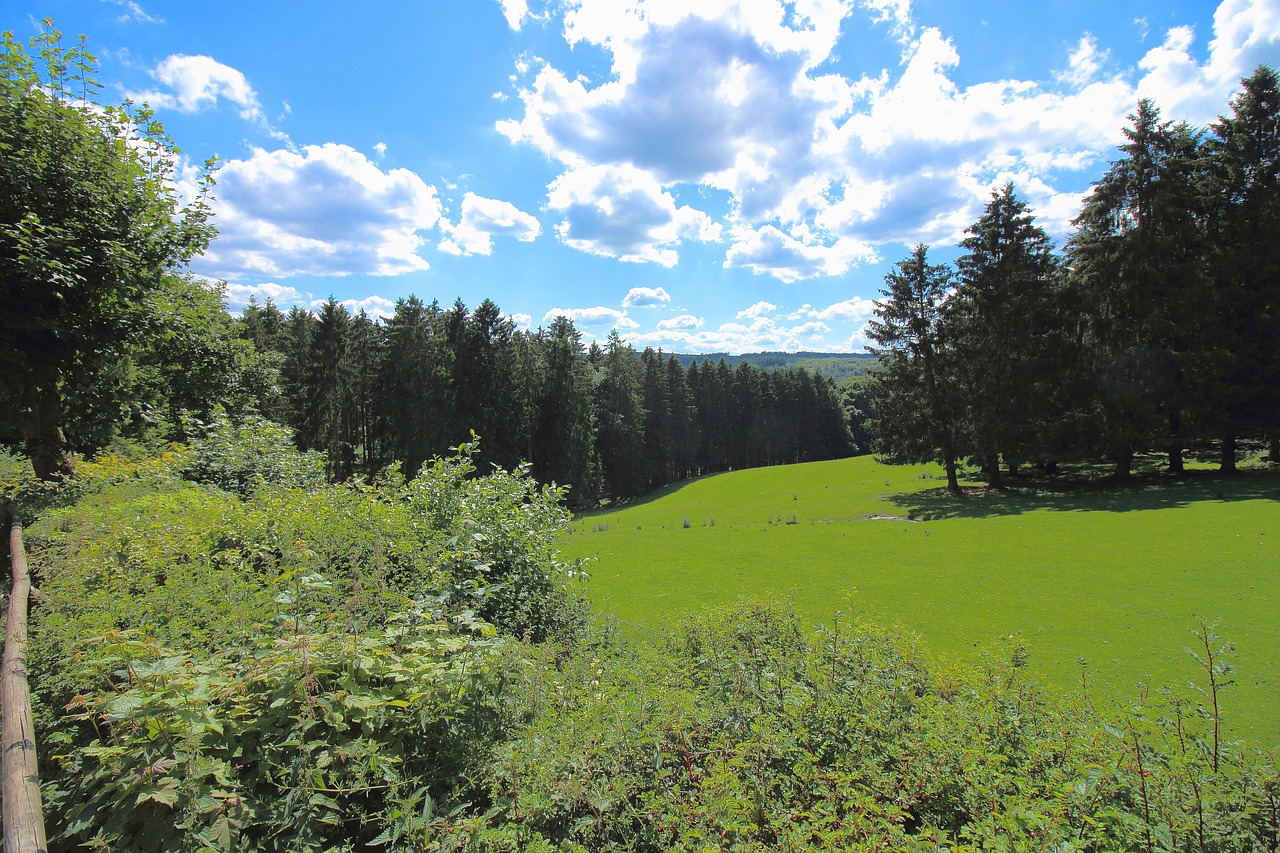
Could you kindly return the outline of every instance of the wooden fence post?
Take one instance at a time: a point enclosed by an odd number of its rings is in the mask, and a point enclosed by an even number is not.
[[[36,739],[32,718],[25,648],[27,636],[28,602],[31,587],[21,535],[22,529],[16,515],[12,513],[9,534],[10,560],[12,568],[12,590],[9,598],[3,657],[0,673],[3,709],[3,728],[0,740],[3,750],[3,812],[5,853],[44,853],[47,849],[37,762]]]

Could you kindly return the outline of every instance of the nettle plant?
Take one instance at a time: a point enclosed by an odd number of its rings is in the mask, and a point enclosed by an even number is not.
[[[39,718],[53,757],[46,771],[51,823],[64,845],[105,850],[326,850],[378,845],[421,848],[456,804],[456,789],[510,724],[510,636],[545,638],[572,623],[572,588],[581,566],[560,562],[551,544],[567,517],[557,490],[537,487],[523,470],[479,474],[471,460],[476,445],[467,444],[407,482],[394,471],[375,483],[317,484],[312,459],[274,445],[273,478],[241,476],[258,432],[275,426],[215,421],[207,433],[175,452],[159,478],[142,462],[131,479],[128,462],[116,459],[72,505],[46,513],[32,529],[33,554],[47,598],[31,654]]]

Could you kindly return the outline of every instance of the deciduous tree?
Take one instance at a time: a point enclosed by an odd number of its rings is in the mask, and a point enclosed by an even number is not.
[[[204,193],[211,183],[207,169],[200,180],[201,194],[184,204],[174,184],[176,150],[148,110],[98,103],[94,60],[81,42],[68,50],[46,20],[47,29],[31,43],[35,56],[6,32],[0,57],[0,305],[0,413],[0,436],[22,442],[37,475],[50,480],[70,475],[70,451],[83,441],[85,423],[117,420],[127,379],[126,366],[147,298],[205,246],[212,235]]]

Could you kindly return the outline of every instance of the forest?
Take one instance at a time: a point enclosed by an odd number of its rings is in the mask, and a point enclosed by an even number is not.
[[[1260,68],[1209,135],[1159,120],[1152,104],[1140,104],[1124,155],[1098,184],[1061,259],[1009,187],[995,194],[955,274],[928,262],[922,246],[892,274],[876,327],[881,368],[851,396],[807,371],[777,372],[635,351],[618,336],[586,348],[570,322],[518,333],[491,302],[470,310],[404,299],[385,323],[349,314],[332,298],[315,313],[262,305],[230,318],[218,290],[186,274],[186,263],[217,237],[208,210],[212,163],[191,197],[174,189],[175,145],[145,108],[99,103],[92,56],[50,28],[26,47],[6,33],[0,61],[0,299],[0,371],[0,473],[14,574],[29,548],[33,607],[29,639],[16,630],[19,593],[7,603],[4,683],[29,685],[33,726],[12,737],[6,700],[4,774],[45,810],[34,851],[666,850],[1270,850],[1280,847],[1280,773],[1267,747],[1233,740],[1223,725],[1234,647],[1207,618],[1190,626],[1191,689],[1145,684],[1128,702],[1104,702],[1082,664],[1079,692],[1056,694],[1029,676],[1026,645],[1006,636],[966,661],[932,661],[910,635],[838,609],[816,630],[778,601],[749,601],[686,619],[643,641],[590,607],[590,563],[561,555],[571,501],[621,500],[694,473],[828,458],[851,452],[850,401],[866,399],[884,456],[941,461],[953,487],[958,460],[974,458],[993,482],[1016,466],[1106,457],[1124,474],[1137,451],[1163,449],[1174,464],[1188,448],[1212,439],[1228,468],[1240,443],[1274,434],[1277,192],[1276,74]],[[38,758],[38,773],[10,770],[10,760]],[[5,794],[6,839],[16,832]]]
[[[413,297],[400,300],[391,318],[377,323],[363,313],[353,316],[331,297],[317,312],[250,303],[236,323],[238,333],[278,367],[280,393],[263,412],[294,429],[301,448],[325,451],[332,479],[375,473],[397,460],[407,474],[475,434],[483,436],[483,460],[509,470],[525,462],[540,482],[564,485],[574,506],[625,499],[691,476],[739,468],[837,458],[853,452],[840,394],[831,380],[804,370],[768,371],[743,363],[731,370],[724,360],[690,359],[687,369],[677,357],[647,348],[639,354],[615,333],[603,344],[585,345],[571,321],[562,317],[533,332],[518,331],[488,299],[470,311],[459,301],[446,310]]]

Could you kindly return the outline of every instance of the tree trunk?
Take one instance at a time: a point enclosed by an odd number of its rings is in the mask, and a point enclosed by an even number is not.
[[[1280,464],[1280,440],[1274,432],[1266,436],[1265,439],[1268,449],[1267,461],[1273,464]]]
[[[1236,439],[1234,435],[1223,436],[1221,447],[1220,473],[1234,473],[1236,470],[1236,452],[1237,448]]]
[[[989,486],[994,489],[1001,490],[1004,488],[1004,484],[1000,464],[1000,458],[998,452],[994,452],[987,456],[987,476]]]
[[[1116,455],[1113,476],[1117,479],[1127,479],[1131,477],[1132,473],[1133,454],[1131,450],[1125,450]]]
[[[1169,415],[1170,442],[1168,448],[1168,469],[1171,474],[1180,475],[1185,474],[1185,465],[1183,457],[1183,447],[1181,442],[1182,424],[1181,413],[1175,409]]]
[[[958,483],[956,462],[953,454],[948,453],[944,461],[944,465],[946,473],[948,490],[959,495],[961,491]]]
[[[56,379],[46,378],[35,387],[35,397],[22,425],[26,453],[31,461],[34,474],[43,481],[57,481],[69,478],[73,475],[72,458],[62,427],[62,409]]]

